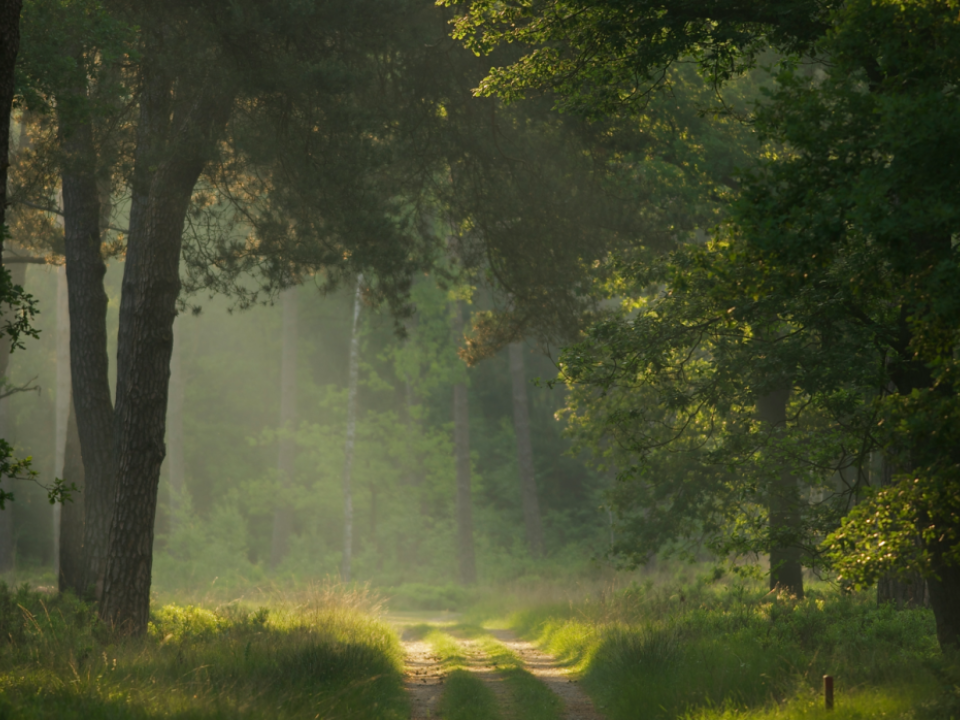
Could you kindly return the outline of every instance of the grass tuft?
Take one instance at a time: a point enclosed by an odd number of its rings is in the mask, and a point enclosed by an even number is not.
[[[700,585],[676,591],[634,586],[590,600],[537,608],[514,615],[511,624],[526,637],[537,639],[549,650],[581,673],[583,686],[610,720],[713,720],[741,718],[821,718],[821,677],[828,673],[836,678],[837,709],[830,717],[951,717],[948,702],[930,703],[944,685],[936,672],[949,673],[937,647],[932,613],[925,610],[895,610],[892,606],[877,607],[873,594],[841,595],[831,591],[811,592],[805,601],[770,594],[759,588]]]
[[[191,718],[325,718],[398,720],[407,717],[408,707],[402,684],[402,652],[396,634],[366,612],[377,605],[369,591],[338,587],[327,583],[254,609],[238,603],[217,607],[165,605],[154,611],[146,637],[115,642],[96,618],[93,608],[67,595],[46,596],[23,587],[12,590],[0,584],[0,629],[7,642],[0,642],[0,718],[109,718],[118,720],[165,717]]]

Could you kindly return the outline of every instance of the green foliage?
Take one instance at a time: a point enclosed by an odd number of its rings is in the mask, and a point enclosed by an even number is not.
[[[856,334],[865,339],[860,361],[884,368],[874,390],[876,419],[870,431],[902,472],[897,487],[870,493],[833,537],[834,559],[845,576],[867,585],[881,573],[912,568],[929,572],[958,562],[956,444],[955,346],[957,341],[958,255],[953,239],[960,225],[956,194],[960,177],[953,163],[944,161],[943,151],[960,143],[956,129],[960,107],[951,89],[958,80],[955,37],[959,31],[954,3],[859,2],[847,5],[833,17],[835,29],[823,43],[833,62],[814,78],[790,66],[780,75],[778,87],[758,114],[758,129],[787,152],[772,157],[747,179],[735,212],[736,224],[751,248],[740,260],[752,257],[766,269],[752,283],[756,293],[788,292],[807,301],[782,306],[807,336],[833,340]],[[918,530],[924,546],[918,553],[907,550]],[[838,387],[835,379],[825,389]]]
[[[811,50],[827,28],[826,20],[836,4],[798,0],[787,3],[758,0],[743,4],[721,0],[698,3],[671,2],[654,6],[596,0],[551,0],[547,2],[503,4],[490,0],[443,0],[443,4],[461,8],[453,34],[478,54],[487,53],[498,46],[512,43],[521,47],[520,57],[492,70],[478,88],[480,94],[495,94],[508,100],[522,99],[532,91],[553,90],[560,107],[598,118],[614,114],[626,108],[642,110],[654,96],[672,91],[675,87],[667,70],[672,65],[692,61],[717,84],[752,68],[763,51],[770,48],[791,54]]]

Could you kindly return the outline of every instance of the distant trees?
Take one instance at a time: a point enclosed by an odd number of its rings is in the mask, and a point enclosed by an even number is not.
[[[510,343],[509,350],[514,427],[516,436],[518,465],[522,507],[529,551],[534,558],[542,557],[544,551],[541,519],[533,457],[533,451],[530,431],[529,408],[523,346],[519,343]]]
[[[281,293],[282,317],[280,383],[280,415],[279,419],[280,437],[278,445],[277,473],[279,489],[277,505],[274,510],[270,557],[270,568],[276,568],[282,561],[287,551],[293,522],[293,511],[288,498],[288,491],[293,481],[297,448],[295,438],[298,422],[298,411],[297,388],[299,335],[297,285],[284,289]]]
[[[623,112],[647,113],[662,90],[675,88],[673,69],[680,61],[696,63],[709,81],[721,87],[754,66],[763,50],[779,52],[774,83],[752,120],[770,153],[733,182],[729,219],[704,250],[680,250],[665,276],[624,265],[641,315],[595,326],[584,345],[564,356],[572,382],[583,383],[583,423],[591,411],[586,388],[598,389],[599,422],[627,438],[645,461],[633,485],[617,491],[654,515],[682,512],[726,551],[766,541],[773,557],[780,523],[799,528],[780,537],[787,545],[806,548],[808,559],[826,550],[834,567],[852,582],[871,583],[883,572],[921,570],[927,577],[942,648],[960,643],[956,454],[955,379],[957,258],[956,171],[949,149],[956,144],[956,6],[950,2],[894,3],[878,0],[843,3],[668,3],[665,7],[562,1],[502,8],[484,0],[467,3],[458,22],[459,35],[481,51],[510,40],[525,48],[520,59],[489,74],[480,91],[517,99],[533,88],[554,91],[558,104],[600,121]],[[792,468],[763,467],[766,453],[814,476],[807,488],[799,490],[784,512],[772,504],[758,517],[764,486],[749,479],[766,477],[771,490]],[[889,486],[870,485],[864,456],[878,446],[902,469]],[[667,462],[667,446],[687,452],[699,481],[664,480],[655,463]],[[656,388],[645,406],[638,397],[618,408],[609,393],[619,386]],[[792,391],[786,414],[763,409],[784,378]],[[784,427],[778,434],[752,427],[748,418],[754,407],[769,428]],[[667,282],[663,293],[649,291],[654,282]]]
[[[22,91],[27,102],[51,102],[56,97],[61,142],[67,266],[70,280],[74,387],[88,487],[84,547],[88,568],[82,588],[93,587],[104,619],[126,632],[141,633],[146,627],[158,477],[162,459],[173,323],[180,286],[180,257],[184,226],[200,176],[221,151],[236,99],[266,98],[276,89],[272,81],[260,85],[261,73],[293,44],[309,38],[308,64],[317,52],[338,58],[353,84],[325,84],[325,78],[298,78],[304,84],[280,98],[289,110],[283,116],[291,137],[293,117],[315,129],[320,107],[327,111],[335,105],[316,102],[325,92],[345,99],[365,91],[361,56],[348,45],[324,45],[304,23],[273,35],[265,16],[274,10],[249,6],[243,15],[224,15],[215,7],[142,7],[132,16],[95,3],[83,7],[39,2],[32,4],[32,45],[24,66]],[[113,105],[114,123],[130,123],[132,154],[125,159],[132,172],[121,180],[131,189],[118,350],[116,408],[111,405],[107,376],[98,174],[118,171],[103,159],[104,137],[95,135],[95,121],[112,107],[95,106],[91,99],[115,76],[120,94],[135,86],[138,99],[134,116]],[[343,253],[341,241],[363,243],[371,234],[340,236],[334,223],[322,229],[298,212],[301,241],[313,230],[333,241],[319,257],[298,259],[336,265],[348,258],[368,262],[362,253]],[[275,157],[253,158],[248,117],[237,120],[230,141],[243,158],[276,168]],[[367,21],[372,16],[359,7],[338,17],[347,26],[363,12],[366,30],[349,34],[350,41],[362,45],[379,37]],[[231,39],[239,33],[259,37],[258,57],[238,52]],[[111,50],[137,57],[133,69],[111,76]],[[263,243],[257,256],[268,256],[272,229],[266,214],[256,218]],[[274,174],[272,198],[279,207],[296,196],[283,191],[282,178]],[[383,256],[384,277],[403,277],[404,263],[391,264],[392,254]],[[344,102],[345,114],[320,124],[334,132],[352,120]],[[388,221],[377,226],[377,243],[397,238]],[[354,198],[372,190],[356,180],[345,191]],[[127,20],[143,28],[136,38],[124,33]],[[324,25],[320,34],[333,32],[327,18],[314,13],[313,20]],[[366,223],[386,216],[357,209]],[[353,145],[370,142],[351,127]],[[267,110],[258,120],[272,123],[280,117]],[[236,176],[216,176],[236,187]],[[64,36],[42,30],[51,23]],[[387,21],[388,7],[373,15]],[[354,178],[363,178],[362,168],[352,167]]]

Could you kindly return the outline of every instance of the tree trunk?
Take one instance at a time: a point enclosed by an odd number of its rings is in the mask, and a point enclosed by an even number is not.
[[[0,512],[0,573],[6,573],[15,569],[15,538],[13,530],[13,516],[14,510],[12,505],[7,505],[5,509]],[[0,438],[9,440],[12,424],[9,417],[9,398],[2,398],[0,402]],[[0,377],[7,379],[10,355],[10,343],[5,340],[0,345]],[[15,264],[9,270],[12,283],[21,286],[25,285],[26,264]],[[4,323],[11,319],[10,314],[10,308],[4,307],[0,313],[0,323]]]
[[[77,489],[72,498],[62,505],[60,517],[59,555],[59,568],[58,585],[61,592],[70,591],[78,595],[83,591],[84,568],[82,551],[84,522],[84,471],[76,415],[71,401],[67,427],[62,478],[69,484],[75,485]]]
[[[22,2],[18,0],[0,0],[0,227],[5,223],[5,211],[7,204],[7,181],[9,162],[10,121],[15,85],[15,67],[20,41],[19,25]]]
[[[19,25],[22,0],[0,0],[0,227],[5,227],[5,212],[7,204],[7,184],[9,161],[10,120],[15,87],[15,68],[20,40]],[[14,554],[12,524],[12,509],[8,505],[5,510],[0,512],[0,573],[14,569]],[[6,437],[8,408],[6,400],[0,400],[0,437]],[[3,356],[1,376],[6,376],[9,359],[8,348],[0,348],[0,352]],[[5,238],[5,234],[0,234],[0,250]]]
[[[196,77],[174,78],[163,75],[165,65],[158,52],[174,35],[162,26],[145,33],[145,46],[141,62],[140,106],[134,165],[130,222],[119,317],[115,422],[117,457],[117,489],[99,616],[123,635],[143,635],[148,622],[154,528],[160,468],[165,454],[164,437],[176,302],[180,288],[179,265],[184,223],[194,187],[225,126],[233,102],[216,78],[195,86]]]
[[[95,171],[96,155],[90,123],[69,126],[60,119],[59,134],[64,155],[62,179],[67,287],[69,296],[71,385],[84,466],[85,492],[79,500],[84,506],[83,550],[84,566],[83,577],[77,589],[78,595],[100,597],[115,497],[116,469],[113,406],[110,389],[106,315],[108,299],[103,283],[106,266],[101,254],[101,205]]]
[[[291,487],[295,470],[296,443],[293,435],[297,425],[297,359],[298,327],[297,286],[291,286],[282,291],[281,405],[280,416],[281,437],[279,441],[278,462],[278,474],[281,487],[285,490]],[[270,566],[275,569],[286,555],[293,518],[293,510],[286,498],[287,492],[281,492],[279,504],[275,510],[272,536]]]
[[[352,470],[354,457],[357,409],[357,394],[359,371],[359,320],[361,309],[361,291],[362,275],[357,277],[349,358],[349,377],[346,434],[343,479],[344,522],[343,553],[341,567],[341,577],[344,582],[350,582],[352,569],[353,523]]]
[[[528,546],[532,558],[542,558],[543,548],[541,521],[533,459],[525,369],[523,347],[520,343],[511,343],[509,347],[509,357],[512,385],[513,412],[517,449],[522,506]]]
[[[169,402],[167,416],[167,442],[168,452],[167,459],[170,497],[169,508],[169,532],[173,533],[176,529],[179,516],[179,509],[184,487],[183,409],[184,383],[181,364],[183,320],[179,315],[174,323],[173,332],[174,337],[170,368]]]
[[[67,439],[67,432],[72,403],[71,396],[70,357],[69,349],[70,333],[66,268],[62,266],[57,269],[57,289],[56,312],[57,319],[56,352],[55,423],[54,443],[54,478],[63,478],[64,463]],[[52,507],[53,519],[53,554],[54,574],[59,578],[61,504],[55,502]]]
[[[784,464],[778,476],[772,479],[767,492],[768,515],[770,546],[770,588],[783,590],[799,598],[804,596],[800,548],[795,545],[799,532],[799,498],[797,480]],[[787,404],[790,394],[790,387],[769,392],[757,400],[757,418],[768,432],[785,427]]]
[[[468,387],[465,381],[454,384],[453,392],[454,442],[457,490],[456,500],[458,539],[458,553],[460,582],[465,585],[473,585],[476,581],[476,570],[472,515],[471,467],[469,435]],[[463,310],[460,302],[456,302],[454,309],[454,332],[458,341],[462,338],[464,326]]]

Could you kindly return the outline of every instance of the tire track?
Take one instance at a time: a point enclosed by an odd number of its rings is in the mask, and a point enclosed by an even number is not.
[[[405,655],[405,663],[406,667],[404,685],[411,701],[411,720],[427,720],[440,717],[435,712],[442,694],[445,675],[441,663],[429,643],[422,640],[402,639]]]
[[[489,630],[490,634],[521,659],[526,670],[542,682],[562,700],[564,707],[563,720],[603,720],[602,716],[574,678],[570,677],[569,672],[559,664],[555,658],[539,650],[532,643],[521,640],[509,630]]]

